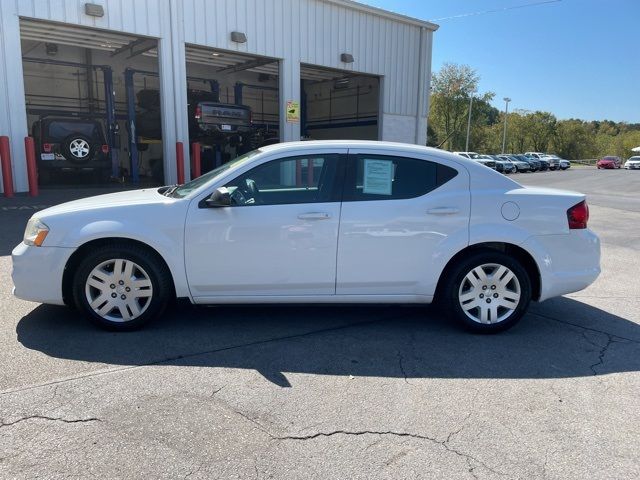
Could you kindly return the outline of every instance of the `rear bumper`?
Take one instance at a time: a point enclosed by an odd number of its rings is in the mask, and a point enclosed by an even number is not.
[[[537,260],[541,278],[541,289],[539,301],[558,296],[582,290],[594,282],[600,274],[600,240],[589,228],[582,230],[573,230],[567,234],[532,236],[521,246],[533,254]]]
[[[13,293],[18,298],[29,301],[59,305],[64,305],[62,290],[62,281],[64,269],[68,260],[75,250],[74,248],[47,247],[34,247],[21,243],[12,250],[12,260],[13,264],[12,277],[14,285]]]

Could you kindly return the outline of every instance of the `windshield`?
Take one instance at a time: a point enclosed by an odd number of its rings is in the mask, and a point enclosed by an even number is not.
[[[263,152],[261,150],[257,149],[236,158],[227,163],[220,166],[215,169],[210,171],[195,179],[176,188],[171,194],[172,197],[183,198],[221,174],[234,167],[239,166],[258,154]]]
[[[476,153],[469,153],[468,155],[470,159],[476,159],[480,158],[480,155]]]

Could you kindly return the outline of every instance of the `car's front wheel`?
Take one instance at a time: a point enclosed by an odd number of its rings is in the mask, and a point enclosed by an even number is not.
[[[531,283],[528,273],[516,259],[501,252],[484,251],[470,255],[455,265],[447,274],[441,294],[444,298],[442,304],[451,316],[469,330],[479,333],[496,333],[510,328],[518,322],[526,312],[531,298]]]
[[[75,273],[73,287],[75,305],[96,325],[111,330],[132,330],[157,317],[162,313],[171,297],[172,290],[170,275],[165,265],[152,253],[143,248],[135,246],[115,244],[90,253],[82,260]]]

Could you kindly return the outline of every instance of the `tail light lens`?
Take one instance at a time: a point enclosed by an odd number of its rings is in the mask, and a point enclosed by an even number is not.
[[[589,219],[589,209],[586,201],[582,201],[567,210],[567,214],[569,229],[583,229],[587,228],[587,224]]]
[[[195,119],[197,120],[201,119],[202,113],[201,107],[199,106],[197,106],[195,110]]]
[[[109,146],[105,144],[101,146],[102,153],[107,154],[109,151]]]
[[[48,143],[44,143],[42,146],[44,152],[47,153],[51,153],[52,149],[52,144]]]
[[[249,111],[249,124],[252,124],[253,122],[253,116],[251,111]]]

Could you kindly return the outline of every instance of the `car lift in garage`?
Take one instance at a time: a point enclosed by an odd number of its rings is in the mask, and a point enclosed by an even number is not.
[[[152,143],[158,141],[152,139],[138,138],[136,131],[136,100],[134,84],[134,79],[135,75],[140,75],[158,77],[158,73],[149,71],[128,68],[124,71],[125,81],[127,120],[127,128],[132,181],[134,184],[139,182],[139,170],[138,165],[139,159],[137,143]],[[237,82],[234,86],[234,103],[237,105],[242,105],[243,95],[244,88],[278,91],[278,88]],[[213,94],[217,102],[220,102],[220,86],[218,80],[191,76],[187,76],[187,80],[208,83]],[[265,121],[264,107],[261,117],[262,123],[253,125],[259,128],[271,129],[277,131],[278,125]],[[215,155],[214,168],[222,164],[222,151],[219,145],[214,147]],[[262,96],[262,104],[264,105],[264,96]]]

